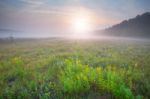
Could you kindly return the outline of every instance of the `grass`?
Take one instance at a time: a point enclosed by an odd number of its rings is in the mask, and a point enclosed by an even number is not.
[[[145,41],[132,41],[110,40],[92,40],[94,41],[86,40],[75,40],[53,39],[42,39],[40,40],[17,40],[13,43],[7,42],[0,43],[0,99],[94,99],[150,99],[150,68],[149,66],[150,62],[150,43]]]

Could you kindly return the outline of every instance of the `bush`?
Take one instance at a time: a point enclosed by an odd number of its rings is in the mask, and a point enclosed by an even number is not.
[[[87,65],[82,65],[80,61],[78,61],[78,60],[74,62],[73,60],[67,60],[65,61],[66,67],[61,71],[61,75],[59,77],[60,81],[62,84],[62,89],[67,95],[67,93],[71,94],[74,93],[79,94],[87,92],[91,90],[98,90],[99,92],[108,93],[112,95],[114,97],[120,99],[118,98],[128,99],[132,99],[133,97],[132,91],[131,90],[127,83],[125,82],[126,78],[126,74],[125,73],[126,69],[118,68],[117,68],[113,66],[107,66],[106,68],[96,67],[97,68],[90,67]],[[122,74],[123,73],[125,74]]]
[[[65,61],[65,62],[67,66],[66,67],[62,72],[60,78],[60,80],[63,85],[63,91],[69,93],[77,93],[84,92],[88,90],[89,90],[90,87],[88,79],[88,75],[87,75],[89,72],[89,67],[87,66],[82,66],[80,62],[78,61],[74,64],[72,61],[68,60]]]

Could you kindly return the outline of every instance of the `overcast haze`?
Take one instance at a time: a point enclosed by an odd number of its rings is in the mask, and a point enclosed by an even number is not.
[[[21,36],[34,37],[34,36],[39,37],[43,37],[59,35],[67,35],[73,31],[71,27],[71,22],[73,17],[80,12],[85,15],[85,16],[90,18],[91,30],[102,29],[108,27],[112,25],[120,22],[126,19],[128,19],[134,17],[139,14],[150,11],[150,0],[1,0],[0,3],[0,33],[1,38],[3,36],[10,35],[11,29],[14,34],[13,35],[17,37]],[[8,33],[6,32],[7,30],[8,28]]]

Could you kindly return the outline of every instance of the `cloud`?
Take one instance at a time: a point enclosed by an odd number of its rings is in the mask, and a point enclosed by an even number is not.
[[[41,6],[45,6],[46,5],[46,1],[48,0],[20,0],[24,5],[24,9],[33,9]]]
[[[23,32],[18,30],[12,29],[0,28],[0,34],[6,33],[4,34],[9,33],[18,33]]]
[[[48,0],[21,0],[21,1],[30,5],[41,5],[46,3],[44,2]]]

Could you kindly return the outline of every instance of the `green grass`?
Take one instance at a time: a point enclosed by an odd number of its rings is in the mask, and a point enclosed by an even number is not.
[[[86,40],[75,40],[53,39],[43,40],[17,40],[13,43],[6,42],[0,43],[0,99],[64,99],[149,99],[150,97],[150,47],[150,43],[142,41],[132,41],[110,40],[92,40],[94,41]]]

